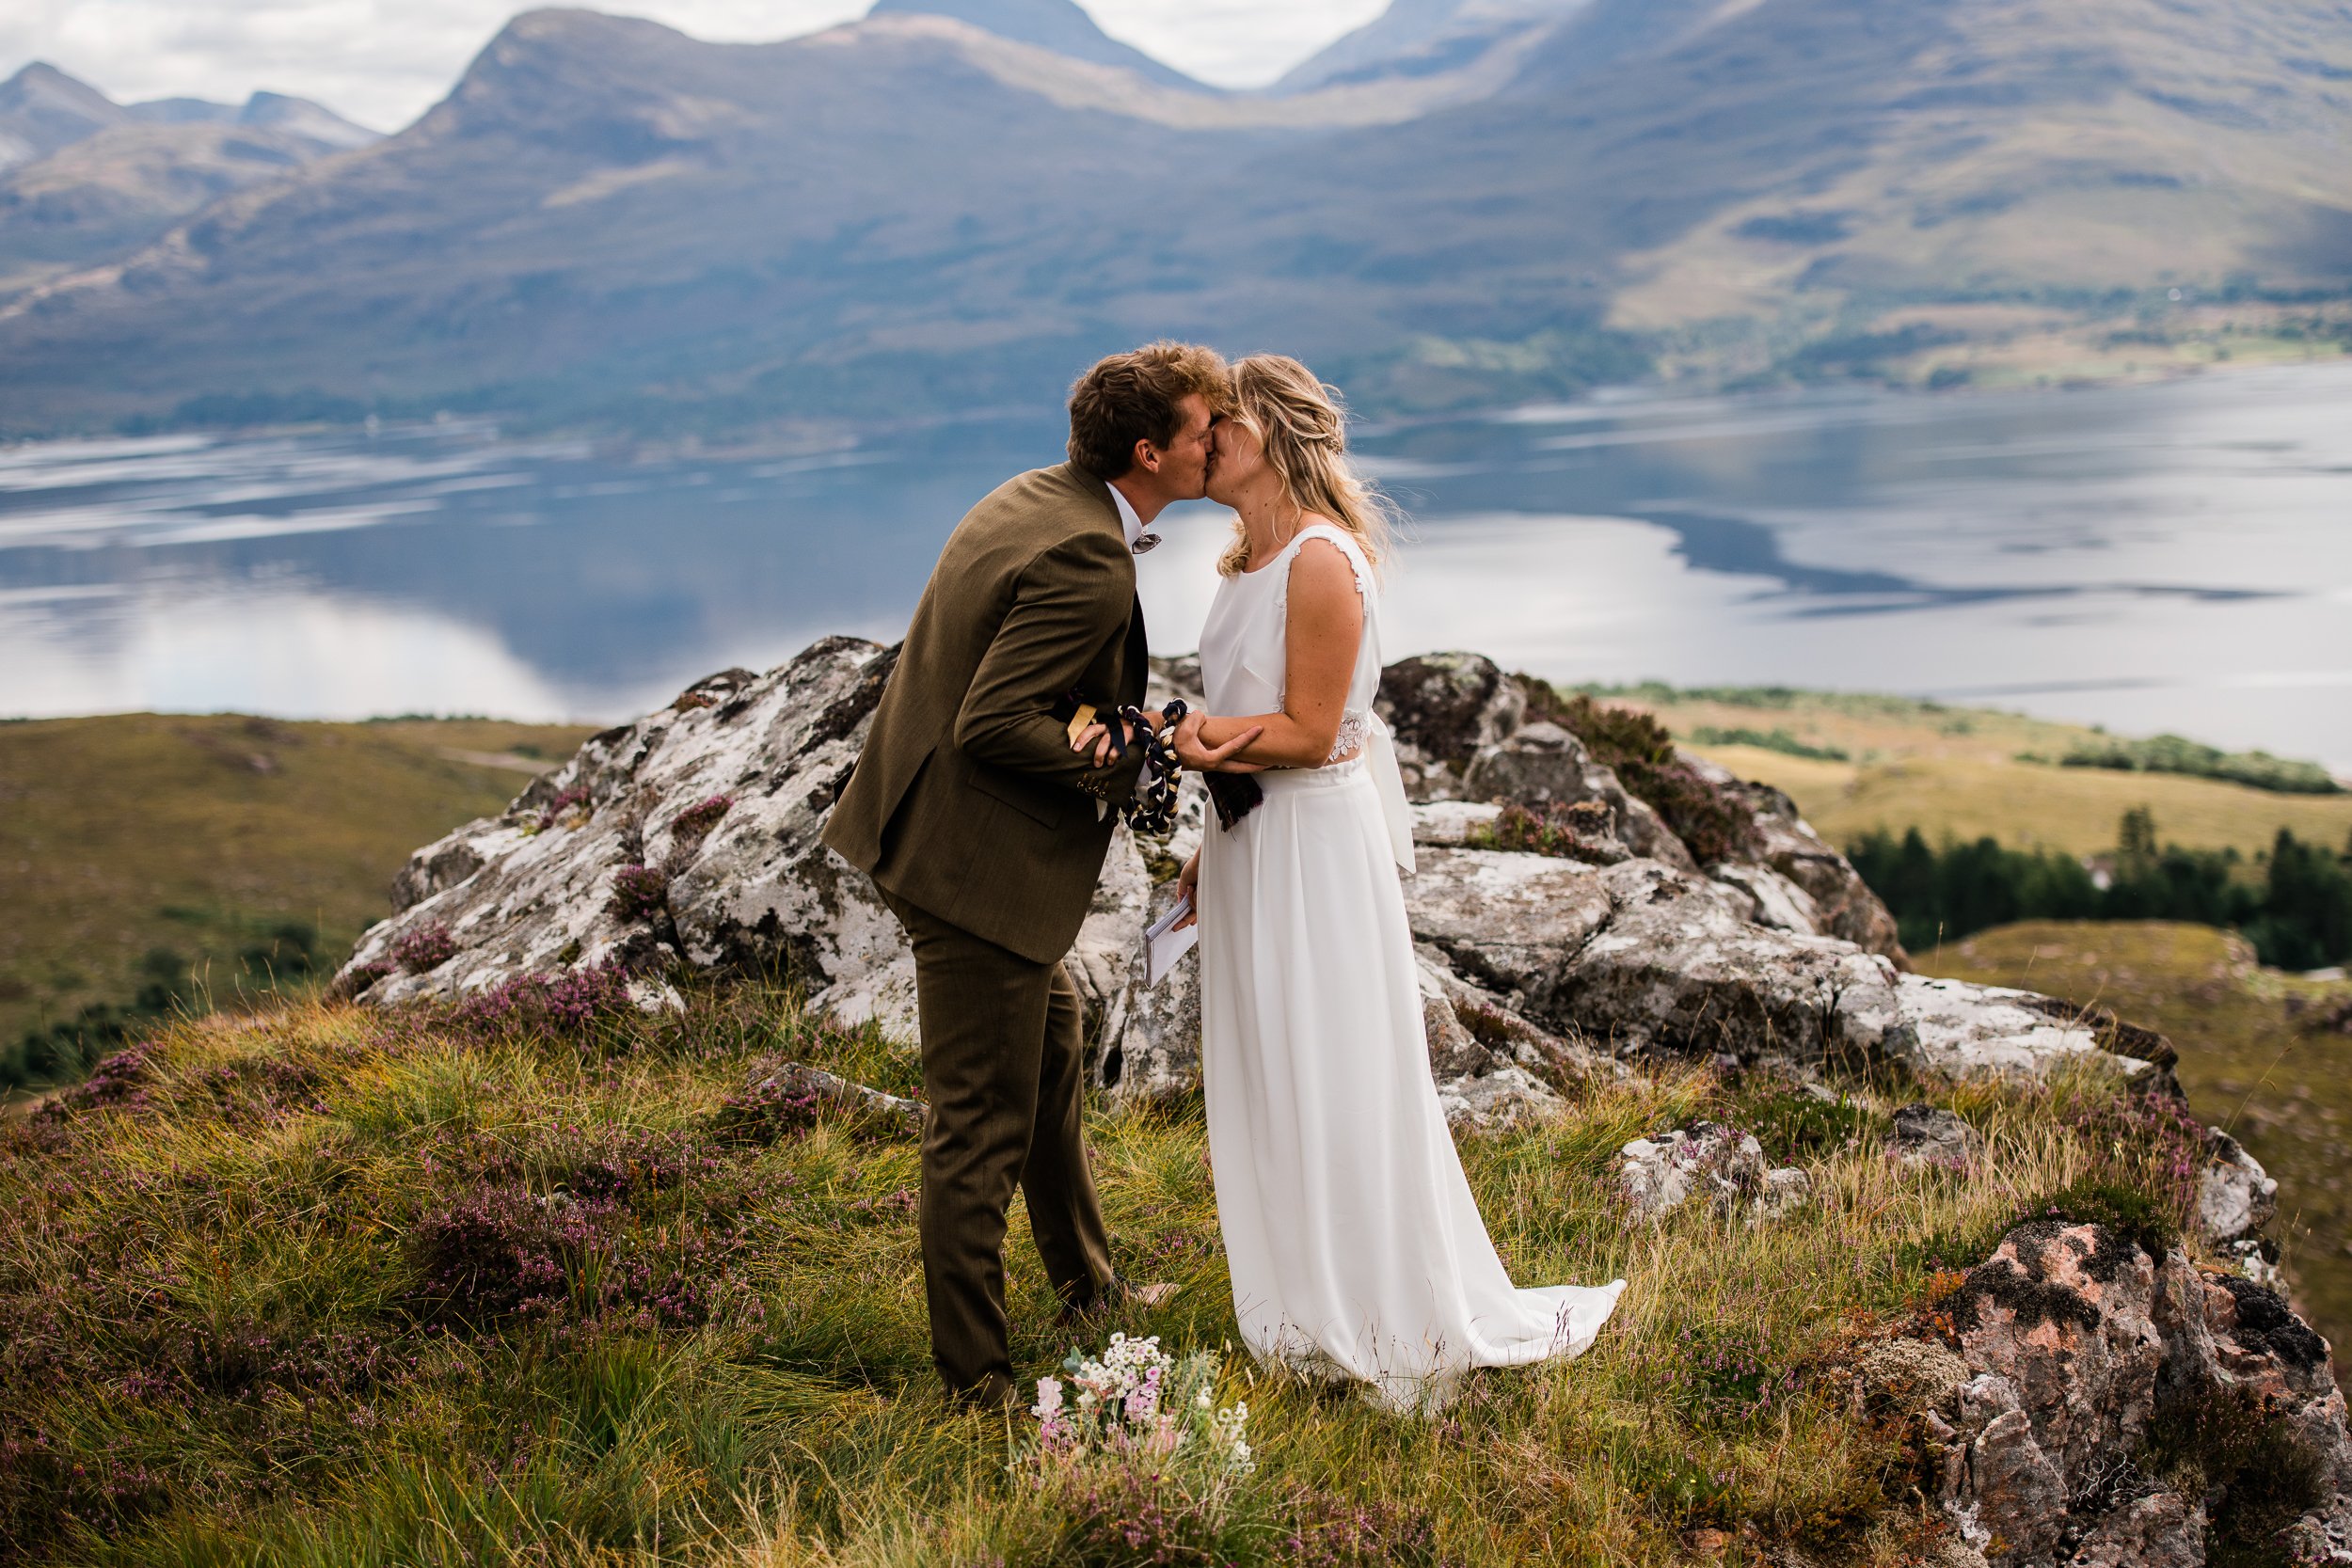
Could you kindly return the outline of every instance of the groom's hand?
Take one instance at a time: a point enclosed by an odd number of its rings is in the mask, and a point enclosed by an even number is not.
[[[1233,761],[1237,754],[1263,734],[1263,725],[1253,726],[1218,746],[1209,747],[1202,742],[1201,732],[1208,716],[1198,711],[1186,715],[1177,727],[1173,744],[1181,765],[1195,771],[1253,772],[1263,770],[1262,765]]]
[[[1091,748],[1094,753],[1093,763],[1096,768],[1104,767],[1113,752],[1110,730],[1104,722],[1097,721],[1088,726],[1072,741],[1073,751],[1084,752]],[[1115,718],[1113,721],[1120,723],[1128,744],[1133,745],[1138,737],[1136,730]],[[1159,726],[1155,721],[1159,716],[1147,710],[1144,715],[1146,724],[1154,734]]]

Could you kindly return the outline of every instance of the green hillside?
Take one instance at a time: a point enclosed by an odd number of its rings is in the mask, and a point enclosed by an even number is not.
[[[2208,778],[2027,761],[2113,746],[2116,738],[2091,729],[2005,713],[1878,696],[1786,691],[1682,691],[1644,686],[1605,689],[1606,700],[1652,711],[1690,748],[1737,772],[1788,791],[1822,836],[1841,847],[1866,832],[1919,829],[1931,839],[1993,836],[2010,848],[2044,847],[2080,856],[2111,851],[2123,813],[2144,805],[2152,811],[2164,840],[2197,848],[2235,848],[2249,857],[2268,847],[2281,827],[2306,841],[2341,848],[2352,835],[2352,794],[2281,793]]]
[[[1245,1403],[1254,1472],[1089,1470],[1065,1482],[1038,1465],[1025,1428],[946,1410],[928,1358],[910,1143],[751,1085],[785,1057],[906,1092],[919,1078],[896,1048],[811,1027],[782,995],[702,991],[683,1016],[644,1017],[621,1003],[570,1032],[526,1006],[501,1018],[297,1006],[237,1030],[177,1027],[38,1117],[0,1129],[0,1557],[34,1563],[741,1565],[745,1568],[1049,1568],[1159,1563],[1264,1568],[1503,1568],[1503,1564],[1920,1563],[1950,1527],[1926,1511],[1917,1432],[1855,1395],[1856,1356],[1888,1330],[1935,1331],[1930,1314],[2011,1220],[2053,1207],[2163,1239],[2183,1218],[2175,1137],[2102,1082],[2035,1091],[1924,1085],[1987,1137],[1971,1175],[1905,1170],[1886,1154],[1887,1113],[1923,1086],[1867,1084],[1832,1107],[1755,1076],[1737,1087],[1686,1068],[1574,1085],[1560,1119],[1462,1144],[1467,1170],[1505,1261],[1519,1281],[1630,1281],[1596,1348],[1572,1364],[1478,1374],[1440,1420],[1401,1419],[1239,1355],[1200,1105],[1091,1117],[1088,1132],[1121,1273],[1180,1287],[1172,1301],[1067,1330],[1017,1208],[1008,1281],[1017,1370],[1033,1379],[1120,1330],[1215,1362],[1217,1404]],[[1623,1142],[1702,1116],[1737,1122],[1811,1172],[1817,1204],[1770,1226],[1691,1202],[1655,1227],[1627,1222],[1610,1176]]]
[[[129,716],[0,723],[0,858],[9,895],[0,905],[0,1089],[25,1075],[21,1043],[28,1033],[77,1020],[86,1008],[133,1006],[143,991],[166,1008],[224,1002],[279,984],[299,988],[339,964],[362,927],[385,913],[389,880],[411,850],[467,820],[499,810],[535,772],[569,755],[588,730],[485,721],[419,721],[358,724],[297,723],[235,716]]]

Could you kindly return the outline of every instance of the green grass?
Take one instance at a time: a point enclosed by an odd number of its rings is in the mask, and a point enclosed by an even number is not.
[[[1686,1560],[1690,1531],[1728,1531],[1727,1560],[1918,1561],[1930,1538],[1906,1432],[1860,1412],[1845,1367],[1860,1342],[1925,1310],[1933,1272],[1981,1257],[2010,1219],[2093,1183],[2180,1220],[2162,1146],[2136,1132],[2110,1081],[2026,1089],[1857,1082],[1843,1111],[1810,1114],[1769,1081],[1728,1084],[1692,1068],[1579,1089],[1554,1122],[1461,1144],[1494,1239],[1518,1281],[1632,1281],[1597,1347],[1574,1364],[1478,1375],[1441,1418],[1415,1422],[1254,1366],[1238,1351],[1199,1106],[1089,1116],[1089,1132],[1121,1271],[1181,1287],[1173,1301],[1100,1324],[1222,1355],[1220,1402],[1247,1399],[1259,1471],[1221,1490],[1041,1487],[1018,1423],[952,1413],[930,1370],[909,1146],[823,1117],[768,1144],[722,1133],[725,1101],[779,1056],[904,1088],[913,1064],[885,1039],[812,1027],[787,996],[748,986],[696,992],[682,1017],[610,1017],[583,1033],[302,1003],[241,1022],[181,1023],[0,1136],[0,1560],[58,1564],[1072,1564],[1143,1560],[1082,1547],[1138,1530],[1216,1535],[1235,1563],[1665,1563]],[[1705,1116],[1755,1127],[1813,1171],[1818,1205],[1767,1227],[1690,1205],[1655,1229],[1629,1224],[1613,1195],[1612,1155],[1629,1138]],[[1900,1171],[1881,1146],[1886,1112],[1921,1093],[1952,1106],[1986,1134],[1985,1161],[1969,1175]],[[1048,1371],[1072,1346],[1019,1213],[1008,1258],[1016,1361],[1026,1378]]]
[[[131,715],[0,725],[0,859],[9,895],[0,902],[0,1053],[16,1044],[27,1030],[75,1018],[87,1006],[130,1004],[143,988],[160,988],[174,1006],[232,1001],[241,990],[306,984],[313,969],[337,965],[363,926],[386,913],[389,883],[410,851],[465,821],[501,809],[544,762],[515,754],[519,747],[562,759],[589,731],[484,721],[298,723],[233,716]]]
[[[1984,932],[1959,943],[1914,955],[1924,972],[1987,983],[2027,987],[2079,1002],[2095,1002],[2170,1037],[2180,1051],[2179,1075],[2199,1117],[2234,1132],[2280,1183],[2279,1235],[2296,1300],[2318,1331],[2338,1346],[2352,1341],[2352,1191],[2347,1191],[2346,1135],[2352,1129],[2352,1037],[2310,1027],[2331,1006],[2352,996],[2352,984],[2311,982],[2257,969],[2244,942],[2209,927],[2181,924],[2029,922]]]

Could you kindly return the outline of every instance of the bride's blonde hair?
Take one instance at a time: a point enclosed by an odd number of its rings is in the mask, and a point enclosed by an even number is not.
[[[1331,519],[1354,536],[1375,570],[1390,550],[1393,510],[1386,497],[1356,474],[1346,455],[1344,410],[1337,389],[1320,382],[1305,365],[1285,356],[1259,355],[1243,358],[1232,368],[1237,410],[1231,416],[1254,432],[1294,505]],[[1234,541],[1217,563],[1221,574],[1233,576],[1248,567],[1250,557],[1247,532],[1237,518]]]

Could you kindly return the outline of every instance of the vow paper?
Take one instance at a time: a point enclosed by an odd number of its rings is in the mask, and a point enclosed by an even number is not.
[[[1145,936],[1148,958],[1148,984],[1155,987],[1197,942],[1200,931],[1197,923],[1181,930],[1174,929],[1175,923],[1193,911],[1191,900],[1187,897],[1181,900],[1166,914],[1148,927]]]

